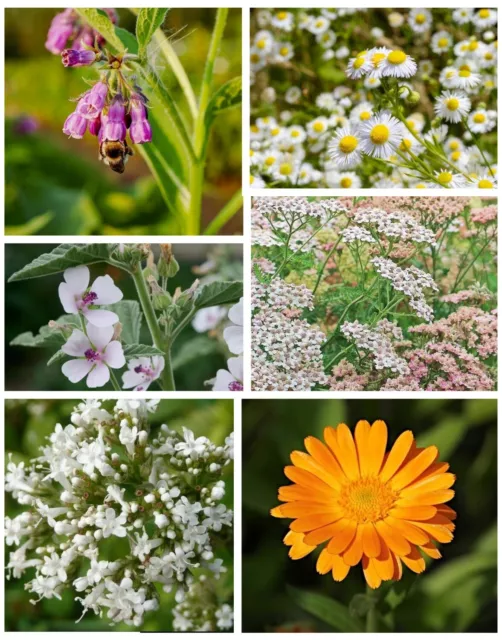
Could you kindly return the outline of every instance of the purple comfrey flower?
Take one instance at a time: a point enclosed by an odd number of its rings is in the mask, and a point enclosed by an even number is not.
[[[78,103],[76,111],[86,119],[93,120],[99,116],[105,104],[108,93],[108,85],[104,82],[100,82],[97,83],[81,97]]]
[[[59,285],[59,296],[65,312],[75,314],[81,313],[93,325],[99,327],[109,327],[120,320],[116,313],[102,309],[96,309],[96,306],[112,304],[122,300],[123,294],[120,289],[116,287],[111,277],[108,275],[97,277],[93,284],[89,288],[90,273],[88,267],[81,265],[77,267],[66,269],[64,273],[64,282]]]
[[[147,118],[147,110],[145,106],[143,97],[139,94],[136,93],[131,95],[130,104],[130,111],[131,121],[129,134],[132,142],[136,144],[141,144],[151,142],[152,138],[152,130]]]
[[[87,66],[93,64],[96,59],[96,54],[94,51],[85,49],[81,50],[71,49],[66,49],[61,52],[62,62],[65,67]]]
[[[98,136],[101,126],[101,116],[99,115],[94,119],[89,121],[89,132],[91,135]]]
[[[130,359],[128,363],[128,371],[125,372],[122,377],[124,389],[129,389],[134,387],[134,391],[146,391],[151,383],[160,377],[165,365],[164,358],[160,356],[155,356],[151,358],[147,357]]]
[[[74,33],[74,13],[72,9],[66,9],[62,12],[57,14],[53,19],[49,29],[45,46],[51,53],[58,55],[64,50],[68,41]]]
[[[110,368],[122,368],[125,364],[125,359],[121,343],[113,339],[114,326],[98,327],[88,324],[86,329],[87,335],[79,330],[75,329],[69,339],[61,348],[63,352],[76,358],[65,362],[62,368],[63,374],[73,383],[78,382],[87,376],[87,386],[91,388],[102,387],[110,380]]]
[[[125,107],[124,100],[121,94],[117,94],[112,101],[105,117],[102,116],[102,126],[100,132],[100,140],[117,141],[122,141],[126,139],[127,129],[125,119]]]
[[[85,133],[87,128],[87,122],[86,118],[76,111],[68,116],[64,124],[63,128],[63,132],[67,135],[73,138],[81,139]]]

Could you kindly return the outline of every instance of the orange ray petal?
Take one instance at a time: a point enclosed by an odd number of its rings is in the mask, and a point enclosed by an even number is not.
[[[435,462],[417,477],[412,484],[413,485],[427,479],[447,472],[450,466],[448,463],[437,461],[439,462]]]
[[[412,482],[427,468],[435,461],[439,453],[437,447],[431,446],[423,450],[415,457],[410,461],[392,478],[391,483],[392,488],[397,491],[404,488]]]
[[[334,580],[339,582],[345,579],[348,574],[350,570],[350,566],[346,565],[340,555],[333,555],[333,564],[332,575]]]
[[[390,580],[393,578],[395,566],[395,562],[393,558],[393,554],[382,539],[380,555],[376,558],[372,558],[372,563],[375,568],[378,575],[382,580]]]
[[[369,471],[370,475],[378,475],[381,469],[383,462],[387,444],[388,434],[387,427],[384,421],[378,420],[373,423],[370,431],[369,440],[369,448],[371,452],[371,458],[369,464]]]
[[[334,555],[340,554],[347,549],[348,546],[356,535],[357,525],[353,520],[343,519],[337,523],[340,528],[330,541],[327,548],[330,553]]]
[[[450,507],[444,504],[437,506],[437,512],[451,520],[455,520],[457,516],[456,512]]]
[[[338,534],[340,530],[341,524],[340,526],[341,518],[335,522],[315,530],[309,533],[305,537],[305,542],[310,545],[318,545],[330,539]]]
[[[434,559],[440,559],[442,556],[439,550],[432,542],[428,542],[428,543],[420,546],[420,548],[425,554]]]
[[[333,496],[333,489],[330,487],[316,476],[309,472],[294,466],[285,466],[284,471],[287,478],[293,482],[304,487],[320,493],[323,495],[328,497]]]
[[[340,423],[335,430],[331,427],[326,428],[324,434],[326,442],[335,455],[344,472],[349,479],[354,480],[360,477],[356,447],[350,430],[347,425]],[[333,438],[333,431],[337,433]]]
[[[455,493],[452,489],[446,489],[448,490],[436,491],[429,493],[418,494],[407,499],[400,499],[396,502],[396,506],[404,508],[418,506],[432,506],[444,503],[449,501],[454,498]]]
[[[386,520],[389,525],[390,526],[397,529],[407,540],[413,544],[426,544],[429,540],[429,536],[422,530],[416,527],[408,521],[392,517],[393,516],[387,516]]]
[[[300,532],[304,533],[312,531],[336,521],[339,517],[334,513],[323,513],[304,517],[294,520],[290,525],[290,529],[296,532]]]
[[[452,531],[445,526],[437,524],[433,524],[422,522],[416,522],[415,524],[422,529],[427,532],[430,536],[436,540],[441,543],[449,543],[453,539],[453,535]]]
[[[346,550],[342,555],[343,560],[346,564],[350,566],[354,566],[358,564],[362,558],[363,550],[363,544],[362,540],[363,530],[362,526],[359,525],[357,528],[356,534],[354,538],[351,543]]]
[[[414,441],[413,433],[409,430],[402,433],[397,439],[388,455],[384,465],[380,474],[381,481],[385,483],[392,478],[402,465],[411,448]]]
[[[455,475],[451,473],[442,473],[440,474],[436,474],[430,475],[418,481],[414,482],[405,489],[401,490],[400,497],[407,498],[422,493],[449,489],[454,483],[456,479]]]
[[[289,550],[289,557],[294,560],[300,559],[306,556],[314,550],[317,547],[315,546],[308,545],[304,543],[304,534],[298,533],[289,530],[284,539],[285,544],[291,547]]]
[[[385,542],[391,551],[399,555],[407,555],[411,550],[411,546],[402,534],[398,530],[391,527],[384,521],[380,520],[375,525],[378,532]]]
[[[410,507],[402,508],[396,507],[390,510],[389,513],[393,517],[406,520],[418,520],[416,521],[428,520],[436,515],[437,511],[436,507],[432,506],[417,506],[415,507]]]
[[[331,475],[338,479],[339,483],[345,480],[345,476],[338,462],[333,455],[328,447],[317,438],[310,436],[304,439],[304,443],[307,450],[314,460],[329,471]]]
[[[400,580],[402,577],[403,570],[402,568],[402,564],[399,556],[395,556],[394,554],[391,554],[394,561],[394,573],[392,579],[395,580]]]
[[[425,560],[417,549],[413,546],[411,553],[407,556],[401,556],[401,560],[409,569],[418,574],[426,570]]]
[[[323,549],[317,560],[316,567],[317,572],[321,574],[325,574],[332,570],[333,566],[334,556],[328,553],[327,549]]]
[[[373,524],[369,522],[359,526],[362,528],[362,542],[364,554],[368,557],[371,558],[377,557],[380,553],[381,545],[380,538]]]
[[[329,493],[321,493],[299,485],[287,485],[279,488],[278,495],[278,499],[285,502],[300,500],[304,500],[317,503],[323,503],[332,504],[334,499],[335,494],[332,489],[328,488]]]
[[[331,514],[341,518],[343,514],[341,511],[332,505],[328,505],[297,501],[295,502],[289,502],[278,506],[271,510],[271,514],[275,517],[298,518],[321,514]]]
[[[311,473],[334,489],[338,489],[340,486],[340,481],[324,467],[314,460],[311,456],[304,452],[298,451],[293,451],[290,455],[292,463],[297,467]]]
[[[371,452],[368,447],[369,439],[369,435],[371,427],[369,422],[365,420],[361,420],[356,424],[355,433],[355,440],[359,463],[360,472],[362,477],[367,477],[369,474],[369,464],[371,456]]]
[[[369,587],[373,589],[376,589],[380,587],[382,580],[378,573],[374,562],[374,558],[368,558],[364,556],[362,561],[363,571],[366,581]]]

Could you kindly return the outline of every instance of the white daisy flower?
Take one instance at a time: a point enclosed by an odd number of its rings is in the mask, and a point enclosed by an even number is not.
[[[255,123],[259,130],[268,132],[270,129],[277,126],[277,122],[275,118],[268,116],[257,118]]]
[[[266,66],[266,58],[260,54],[262,53],[255,48],[257,47],[252,47],[250,53],[250,66],[252,71],[258,71],[262,69]]]
[[[340,60],[349,57],[350,53],[350,51],[347,46],[344,45],[340,47],[335,51],[335,57]]]
[[[275,168],[272,176],[274,181],[296,184],[298,178],[299,166],[298,162],[292,156],[284,156]]]
[[[344,127],[335,133],[334,137],[330,141],[328,145],[328,152],[331,159],[339,168],[349,168],[359,164],[361,152],[360,145],[360,140],[358,134],[349,127]]]
[[[279,63],[286,62],[293,58],[295,52],[293,47],[290,42],[278,42],[275,44],[274,57],[274,62]]]
[[[279,160],[281,156],[280,152],[276,150],[270,150],[262,153],[262,167],[264,172],[269,173],[273,171],[278,164]]]
[[[358,126],[362,122],[369,120],[372,116],[374,112],[373,105],[368,102],[362,102],[354,108],[352,110],[349,117],[351,124]]]
[[[409,132],[405,131],[402,139],[400,143],[398,148],[401,153],[405,154],[409,152],[413,153],[414,155],[418,155],[424,151],[423,145]],[[398,160],[398,158],[395,159]]]
[[[300,87],[296,86],[292,86],[287,89],[285,96],[285,100],[290,104],[296,104],[300,101],[302,94]]]
[[[445,147],[446,152],[450,152],[463,151],[464,149],[464,145],[461,139],[456,137],[450,136],[445,142],[444,149]]]
[[[320,46],[325,49],[329,49],[335,44],[336,40],[336,35],[333,30],[329,30],[317,35],[316,39]]]
[[[369,72],[370,77],[378,78],[382,75],[383,63],[392,50],[386,47],[376,47],[368,50],[368,58],[371,64]]]
[[[434,70],[434,66],[431,60],[423,60],[419,62],[418,69],[420,75],[426,75],[428,76],[432,74]]]
[[[475,73],[471,70],[470,65],[463,64],[459,67],[458,72],[453,81],[454,88],[466,90],[475,90],[481,82],[481,76],[477,73]]]
[[[364,81],[364,87],[367,89],[373,89],[378,88],[381,84],[381,82],[379,78],[375,77],[366,77]]]
[[[490,27],[497,23],[497,11],[494,9],[481,9],[473,15],[472,21],[478,31]]]
[[[371,156],[384,159],[391,155],[399,145],[403,137],[403,124],[387,111],[376,114],[369,120],[360,125],[361,147],[363,152]]]
[[[295,145],[303,143],[307,136],[307,135],[303,127],[299,125],[293,125],[289,127],[286,133],[285,138]]]
[[[322,116],[310,121],[307,125],[307,130],[310,137],[315,139],[321,136],[327,131],[328,127],[328,121],[326,117]]]
[[[458,174],[452,173],[451,169],[444,169],[439,171],[435,171],[435,177],[437,181],[436,183],[432,183],[429,185],[433,188],[463,188],[468,186],[467,180],[462,174]]]
[[[383,77],[390,76],[388,77],[407,78],[412,77],[417,72],[417,65],[413,58],[404,52],[399,50],[391,50],[388,54],[380,63],[379,70]]]
[[[482,69],[488,69],[497,65],[497,50],[494,45],[484,46],[477,59]]]
[[[479,189],[497,189],[497,179],[488,172],[476,179],[474,182],[475,187]]]
[[[261,164],[263,160],[263,157],[261,153],[251,148],[250,151],[249,155],[250,161],[250,166],[256,166]]]
[[[468,114],[471,107],[471,102],[467,96],[460,92],[445,91],[436,99],[434,107],[435,112],[439,117],[448,121],[449,122],[458,123]]]
[[[326,179],[327,183],[330,188],[356,189],[361,187],[361,179],[356,173],[352,172],[340,172],[332,170],[326,172]]]
[[[494,128],[496,123],[495,119],[489,117],[489,115],[485,109],[478,108],[469,115],[468,120],[468,125],[472,132],[477,133],[486,133]]]
[[[432,15],[429,10],[424,8],[420,9],[419,8],[415,8],[410,11],[408,18],[408,23],[413,31],[416,33],[424,33],[429,30],[432,23]]]
[[[449,153],[448,158],[450,162],[457,166],[464,171],[469,163],[469,154],[463,150],[456,150]]]
[[[326,18],[322,16],[320,16],[312,19],[309,24],[307,28],[312,34],[316,35],[321,34],[325,32],[329,29],[330,25],[330,21]]]
[[[430,46],[434,53],[439,54],[448,52],[452,45],[453,41],[452,37],[448,32],[443,30],[435,33],[432,37]]]
[[[260,53],[260,55],[265,56],[271,52],[274,46],[274,38],[271,32],[266,30],[261,30],[256,33],[254,39],[253,44],[256,51]]]
[[[372,69],[372,65],[369,59],[369,51],[364,51],[359,53],[358,53],[356,57],[350,59],[347,67],[346,74],[350,79],[358,79],[367,74]]]
[[[323,60],[326,61],[333,59],[335,57],[335,53],[332,49],[328,49],[323,52],[322,57]]]
[[[406,124],[416,133],[421,133],[425,126],[425,118],[421,113],[415,112],[410,114],[406,120]]]
[[[265,188],[265,183],[263,179],[259,176],[250,175],[250,187],[258,189]]]
[[[292,13],[282,10],[274,14],[271,20],[271,24],[277,28],[281,29],[288,32],[292,31],[294,24],[294,17]]]
[[[456,79],[458,75],[458,69],[452,66],[448,66],[441,70],[439,78],[439,82],[447,89],[452,89],[456,87]]]
[[[332,93],[321,93],[316,99],[316,106],[323,110],[331,112],[335,111],[337,108],[337,101]]]
[[[455,23],[462,25],[471,22],[474,13],[474,9],[466,8],[455,9],[452,13],[452,18]]]
[[[398,12],[394,11],[395,12],[391,12],[388,16],[388,20],[389,24],[392,28],[398,28],[402,26],[405,20],[405,16],[402,14]]]

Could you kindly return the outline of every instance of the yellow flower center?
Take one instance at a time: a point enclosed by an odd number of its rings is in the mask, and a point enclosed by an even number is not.
[[[392,51],[391,51],[387,57],[388,62],[392,64],[397,65],[401,64],[405,62],[407,58],[407,56],[403,51],[396,50]]]
[[[413,130],[415,130],[416,126],[416,125],[415,121],[410,119],[406,121],[408,126]]]
[[[356,58],[353,64],[353,66],[355,69],[359,69],[365,62],[365,58],[364,56],[360,56]]]
[[[260,132],[259,131],[259,129],[257,125],[252,125],[251,128],[251,132],[256,133]]]
[[[367,120],[371,118],[371,112],[367,111],[362,111],[359,116],[360,120],[366,121]]]
[[[482,180],[480,180],[478,184],[478,188],[485,189],[489,189],[493,188],[493,184],[490,180],[484,179]]]
[[[282,47],[280,50],[280,55],[285,56],[287,56],[289,52],[289,49],[286,47]]]
[[[437,43],[439,47],[443,48],[448,46],[449,42],[450,41],[446,38],[440,38]]]
[[[321,122],[318,121],[314,123],[313,128],[315,132],[320,133],[323,131],[324,131],[324,124]]]
[[[490,13],[488,9],[481,9],[478,14],[480,18],[485,19],[489,17]]]
[[[460,145],[461,144],[457,141],[451,141],[449,144],[450,149],[453,151],[459,149]]]
[[[456,151],[451,154],[451,159],[455,162],[459,160],[461,156],[461,152],[460,151]]]
[[[280,165],[279,172],[281,175],[287,176],[291,175],[293,170],[291,164],[287,163],[284,163]]]
[[[338,501],[340,506],[345,513],[345,517],[360,524],[371,522],[376,522],[385,518],[394,505],[397,496],[396,492],[392,491],[388,484],[382,483],[379,478],[362,478],[345,484],[341,489]]]
[[[325,23],[323,22],[325,21],[319,20],[315,23],[315,25],[318,29],[319,28],[323,27]]]
[[[426,15],[424,14],[417,14],[415,17],[415,22],[418,24],[422,24],[426,22]]]
[[[371,61],[374,67],[377,68],[381,62],[381,61],[385,59],[386,55],[383,53],[376,53],[372,56]]]
[[[473,118],[474,122],[480,124],[480,123],[484,123],[486,119],[486,117],[485,115],[481,113],[476,113]]]
[[[484,59],[487,60],[492,60],[493,58],[493,54],[490,52],[486,52],[484,55]]]
[[[474,51],[478,49],[479,45],[479,43],[475,40],[473,41],[471,41],[468,48],[470,51]]]
[[[370,138],[373,143],[377,145],[386,143],[390,136],[390,129],[386,125],[382,124],[378,124],[373,127],[370,133]]]
[[[358,140],[355,136],[351,135],[346,135],[340,139],[339,144],[339,148],[342,153],[348,154],[354,151],[358,144]]]
[[[275,128],[271,130],[271,134],[272,136],[276,136],[280,133],[280,129],[279,128]]]
[[[400,150],[404,152],[409,151],[412,147],[412,141],[409,139],[403,139],[400,144]]]
[[[446,78],[449,79],[453,77],[455,73],[454,71],[448,71],[446,74]]]
[[[425,189],[426,187],[427,186],[423,183],[418,183],[420,184],[415,185],[415,188],[421,189]]]
[[[352,184],[352,179],[349,177],[343,177],[340,182],[340,186],[343,188],[350,188]]]
[[[460,102],[457,98],[450,98],[445,101],[445,104],[448,110],[453,111],[457,110],[459,106]]]
[[[467,78],[471,76],[471,72],[467,69],[462,69],[461,71],[460,69],[459,75],[460,77]]]
[[[270,156],[266,158],[264,164],[265,162],[265,165],[270,167],[271,166],[275,163],[275,157],[271,156]]]
[[[278,13],[277,14],[277,18],[280,20],[285,20],[287,17],[287,12],[280,12]]]
[[[250,178],[250,185],[252,185],[254,183],[255,179],[255,177],[251,175]]]
[[[261,39],[256,43],[258,48],[263,49],[266,47],[267,43],[268,42],[264,39]]]
[[[250,58],[252,63],[257,63],[260,61],[260,57],[259,55],[254,53],[255,54],[251,54]]]
[[[291,131],[291,136],[292,138],[296,138],[299,137],[300,133],[298,130],[295,130]]]
[[[449,184],[452,181],[453,177],[451,173],[449,172],[441,172],[438,176],[438,180],[440,184],[445,185]]]

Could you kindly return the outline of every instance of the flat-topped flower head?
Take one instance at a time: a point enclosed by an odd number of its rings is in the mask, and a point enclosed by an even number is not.
[[[107,327],[116,323],[119,319],[116,313],[103,309],[99,309],[100,306],[116,303],[123,298],[123,293],[114,283],[110,275],[100,276],[89,287],[90,273],[87,266],[81,265],[77,267],[66,269],[63,275],[65,281],[59,285],[59,297],[65,312],[72,314],[82,314],[90,324],[99,327]]]
[[[436,98],[434,109],[437,115],[449,122],[458,123],[468,114],[471,107],[471,101],[464,93],[456,91],[443,91],[441,95]]]
[[[361,146],[362,150],[367,154],[379,158],[384,159],[389,157],[399,145],[403,136],[403,126],[401,122],[387,111],[376,114],[366,122],[360,124]]]
[[[351,127],[343,127],[336,132],[335,135],[328,144],[328,152],[331,159],[341,168],[351,168],[359,163],[361,154],[360,145],[360,140],[357,132],[352,130]]]
[[[109,368],[122,368],[125,364],[125,359],[121,343],[113,338],[114,330],[113,326],[99,327],[87,324],[86,333],[75,328],[67,342],[60,348],[63,352],[75,358],[64,363],[62,367],[62,372],[71,382],[76,383],[87,376],[86,384],[90,389],[104,386],[110,380],[110,373]]]
[[[362,420],[357,423],[354,436],[346,424],[324,429],[324,442],[313,437],[305,438],[306,453],[295,450],[291,455],[292,466],[285,467],[285,474],[293,484],[279,488],[278,499],[284,503],[270,511],[274,517],[294,519],[283,542],[290,547],[289,556],[294,560],[302,558],[326,542],[317,561],[316,570],[322,574],[332,573],[334,581],[342,581],[353,567],[361,563],[366,582],[374,590],[383,582],[402,578],[403,564],[416,573],[422,573],[426,569],[425,556],[435,559],[442,557],[435,543],[449,543],[453,538],[455,512],[445,504],[454,497],[455,476],[448,472],[449,465],[438,461],[439,452],[436,446],[418,448],[411,431],[406,431],[399,436],[390,451],[386,452],[388,437],[386,424],[380,420],[372,423]]]

